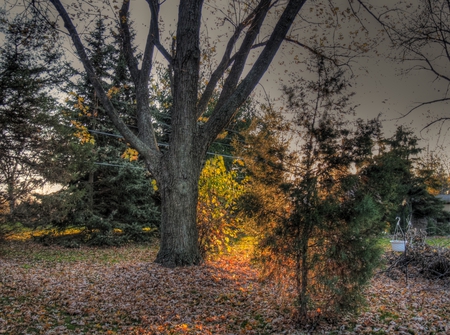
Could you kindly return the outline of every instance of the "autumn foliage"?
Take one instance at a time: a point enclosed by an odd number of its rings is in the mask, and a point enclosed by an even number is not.
[[[202,171],[199,183],[199,198],[197,210],[198,214],[199,243],[201,251],[203,255],[214,253],[219,253],[225,251],[229,251],[231,240],[237,237],[238,233],[243,231],[244,227],[244,222],[238,215],[237,201],[245,190],[244,184],[246,180],[239,182],[236,180],[237,174],[235,170],[227,171],[222,156],[216,156],[206,162],[205,166]]]
[[[118,248],[94,248],[66,249],[58,247],[48,247],[28,242],[8,241],[0,246],[0,334],[96,334],[127,335],[131,334],[160,335],[284,334],[288,335],[311,334],[387,334],[446,335],[450,330],[449,314],[450,298],[448,287],[445,281],[432,281],[421,278],[410,279],[407,286],[404,275],[394,280],[381,273],[373,279],[364,294],[369,304],[358,318],[344,317],[332,325],[324,321],[314,324],[304,324],[298,329],[280,303],[278,292],[274,286],[261,284],[258,270],[249,263],[248,248],[241,248],[234,255],[208,261],[200,266],[171,269],[149,262],[158,250],[153,246],[130,246]]]

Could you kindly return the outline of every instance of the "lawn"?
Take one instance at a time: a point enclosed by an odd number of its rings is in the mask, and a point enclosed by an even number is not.
[[[240,247],[238,252],[205,262],[202,266],[168,269],[153,263],[157,250],[157,245],[134,245],[118,248],[83,248],[69,249],[53,246],[48,247],[28,241],[7,241],[0,245],[0,334],[224,334],[305,334],[304,330],[296,330],[288,315],[280,306],[279,296],[274,288],[259,282],[257,269],[250,264],[249,247]],[[358,318],[344,318],[339,322],[331,325],[324,322],[315,325],[310,334],[450,334],[450,295],[448,282],[410,278],[406,284],[404,275],[394,280],[380,273],[373,280],[366,293],[368,304]]]

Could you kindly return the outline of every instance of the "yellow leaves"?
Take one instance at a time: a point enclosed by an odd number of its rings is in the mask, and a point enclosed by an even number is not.
[[[79,122],[71,119],[70,123],[77,129],[74,133],[74,136],[78,138],[79,139],[81,144],[95,144],[95,138],[91,135],[86,127]]]
[[[110,100],[114,95],[118,95],[116,94],[120,93],[121,89],[120,87],[114,86],[110,88],[107,93],[107,96]]]
[[[151,182],[152,187],[155,192],[159,190],[158,189],[157,183],[155,179],[154,178]]]
[[[137,161],[139,155],[138,151],[132,148],[127,148],[123,154],[121,156],[122,159],[126,159],[130,161]]]
[[[197,210],[198,215],[199,241],[203,252],[221,252],[229,248],[230,237],[236,237],[238,231],[242,230],[242,221],[235,212],[237,199],[244,193],[244,184],[236,181],[236,171],[227,171],[222,157],[216,157],[207,161],[201,175],[199,183],[199,198]]]
[[[243,167],[245,164],[243,160],[239,159],[235,159],[233,162],[233,164],[236,164]]]
[[[93,114],[89,113],[88,114],[89,108],[90,107],[84,104],[85,100],[82,96],[77,95],[75,92],[71,91],[68,97],[66,97],[65,102],[68,103],[71,101],[70,96],[72,96],[77,99],[76,100],[74,104],[72,106],[74,109],[79,111],[79,114],[80,116],[84,114],[85,115],[89,114],[90,117]]]
[[[225,137],[229,134],[228,133],[227,131],[224,131],[220,133],[217,137],[217,139],[222,139],[227,138]]]

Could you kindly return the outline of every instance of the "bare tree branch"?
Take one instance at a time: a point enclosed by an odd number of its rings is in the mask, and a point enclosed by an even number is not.
[[[214,91],[220,78],[224,75],[226,69],[234,62],[235,56],[231,57],[231,54],[239,37],[244,29],[249,25],[250,25],[255,14],[256,9],[246,17],[236,28],[232,36],[228,42],[224,53],[221,61],[214,72],[213,72],[203,93],[199,101],[197,108],[197,117],[199,117],[203,114],[206,109],[208,103],[211,98]]]
[[[134,56],[131,41],[132,41],[131,34],[128,23],[128,15],[129,11],[130,1],[123,1],[122,6],[119,12],[119,21],[121,29],[122,41],[122,46],[124,53],[125,58],[133,81],[136,86],[139,82],[139,76],[138,61]],[[147,50],[147,45],[146,47],[146,51],[151,53],[151,50]]]
[[[425,102],[423,102],[419,104],[410,110],[406,113],[401,116],[400,118],[403,118],[409,115],[415,110],[420,108],[424,106],[434,104],[440,102],[450,101],[450,98],[444,98],[440,99],[437,99]]]
[[[158,173],[157,163],[161,156],[160,152],[151,148],[134,134],[121,119],[115,109],[108,97],[95,73],[94,69],[87,55],[84,47],[76,29],[66,10],[59,0],[50,0],[63,20],[65,26],[71,37],[80,59],[84,67],[89,79],[93,86],[100,101],[105,109],[106,112],[115,126],[129,143],[141,153],[148,163],[150,161],[149,166],[155,174]]]
[[[227,100],[218,108],[216,107],[213,114],[203,128],[200,137],[199,142],[208,147],[209,145],[226,125],[235,113],[238,108],[247,98],[268,68],[281,44],[288,32],[296,16],[307,0],[290,0],[283,13],[280,17],[266,45],[251,69],[244,79],[239,84],[233,94],[229,96]]]
[[[293,43],[303,48],[304,48],[313,54],[329,61],[335,65],[338,66],[340,65],[337,60],[327,56],[323,53],[306,45],[306,44],[300,42],[290,37],[286,37],[285,40],[291,43]]]
[[[429,128],[433,125],[437,123],[443,122],[441,123],[443,123],[450,120],[450,117],[443,117],[439,118],[429,123],[420,130],[421,133],[424,130]]]
[[[247,58],[258,35],[267,13],[270,8],[270,0],[262,0],[255,9],[254,14],[249,28],[246,33],[243,41],[236,55],[233,65],[227,78],[226,79],[215,109],[220,109],[221,105],[229,98],[234,91],[244,69]]]

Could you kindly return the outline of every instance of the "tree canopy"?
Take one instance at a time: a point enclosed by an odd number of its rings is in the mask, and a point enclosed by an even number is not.
[[[201,261],[198,245],[198,234],[196,226],[196,211],[200,173],[206,151],[248,97],[268,68],[283,41],[291,31],[293,23],[306,0],[291,0],[281,4],[276,1],[264,0],[249,3],[241,7],[239,2],[232,1],[225,4],[224,20],[231,22],[233,29],[217,66],[208,72],[204,88],[200,91],[201,65],[204,54],[201,44],[202,15],[204,11],[204,1],[181,1],[178,7],[176,30],[170,48],[165,47],[160,39],[162,30],[160,12],[162,4],[156,0],[147,1],[150,14],[147,37],[141,58],[134,52],[129,13],[133,1],[123,1],[121,8],[117,7],[116,18],[120,28],[123,54],[136,92],[136,130],[130,128],[122,118],[99,79],[76,26],[76,15],[86,14],[79,11],[74,15],[72,6],[66,6],[58,0],[50,0],[53,9],[48,7],[46,2],[33,1],[32,5],[36,13],[58,27],[58,16],[64,23],[65,32],[69,35],[87,75],[105,112],[128,143],[139,152],[156,181],[161,195],[162,220],[161,225],[161,248],[157,258],[158,262],[170,266],[197,264]],[[172,100],[170,112],[171,128],[167,150],[161,151],[156,140],[150,105],[150,83],[156,50],[163,55],[168,65]],[[207,109],[210,100],[216,92],[220,93],[207,121],[199,124],[199,119]],[[253,65],[247,68],[252,52],[257,46],[259,52]],[[50,13],[57,11],[57,18]],[[275,21],[268,22],[268,16]]]
[[[120,5],[98,4],[87,4],[81,1],[66,5],[59,0],[24,0],[26,14],[30,13],[49,26],[49,31],[62,33],[68,36],[82,67],[82,71],[92,90],[98,109],[109,121],[98,119],[100,123],[111,121],[136,156],[136,151],[157,184],[161,199],[161,247],[156,262],[169,266],[197,264],[202,260],[198,245],[197,215],[198,183],[208,149],[229,124],[268,70],[283,42],[288,42],[306,51],[306,55],[300,52],[293,57],[293,62],[305,62],[311,54],[337,67],[349,65],[349,59],[366,52],[376,43],[365,36],[361,40],[347,41],[347,36],[341,29],[344,22],[361,23],[356,5],[371,10],[363,0],[350,1],[344,6],[336,1],[323,1],[309,2],[305,0],[216,1],[212,0],[180,1],[176,13],[167,14],[166,1],[146,0],[149,13],[146,23],[148,31],[144,42],[138,43],[135,38],[133,10],[136,1],[125,0]],[[111,31],[111,36],[120,42],[120,51],[116,56],[122,72],[130,75],[126,82],[116,80],[112,87],[105,84],[97,62],[102,50],[93,40],[83,39],[84,32],[98,15],[109,18],[117,28],[117,33]],[[158,70],[163,72],[166,92],[158,98],[158,79],[155,75]],[[208,34],[215,25],[225,30],[213,37]],[[360,30],[359,26],[347,35],[355,40]],[[124,99],[114,99],[117,93],[124,94]],[[171,28],[171,15],[175,17],[175,26]],[[165,143],[157,141],[162,134]],[[124,112],[124,103],[130,113]]]

